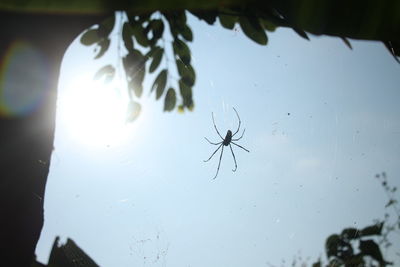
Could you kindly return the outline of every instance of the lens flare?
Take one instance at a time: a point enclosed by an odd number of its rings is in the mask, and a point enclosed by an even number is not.
[[[0,116],[5,117],[10,117],[23,116],[35,110],[41,103],[50,89],[55,88],[49,88],[48,65],[45,59],[41,53],[27,42],[21,41],[16,41],[10,44],[4,55],[2,55],[0,63]]]

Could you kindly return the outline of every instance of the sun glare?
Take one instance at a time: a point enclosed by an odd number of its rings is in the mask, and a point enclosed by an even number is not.
[[[63,125],[71,136],[79,142],[86,145],[97,146],[105,146],[116,145],[124,141],[128,133],[128,126],[125,120],[128,100],[127,96],[122,94],[118,87],[112,84],[106,84],[88,79],[81,79],[69,85],[63,93],[59,95],[58,108],[59,114],[58,123]]]

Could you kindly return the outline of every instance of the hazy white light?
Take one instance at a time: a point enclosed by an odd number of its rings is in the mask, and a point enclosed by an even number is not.
[[[127,104],[128,100],[126,96],[124,97],[119,90],[110,84],[105,84],[95,81],[82,79],[71,84],[61,95],[58,103],[59,120],[61,123],[76,140],[87,145],[104,146],[115,145],[123,141],[128,133],[125,121]]]

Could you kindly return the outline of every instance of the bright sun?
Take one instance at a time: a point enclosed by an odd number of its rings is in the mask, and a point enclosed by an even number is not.
[[[119,144],[125,139],[128,133],[127,125],[125,121],[126,117],[128,99],[127,95],[122,94],[114,84],[107,84],[89,79],[80,79],[66,87],[64,93],[59,95],[58,108],[58,119],[60,124],[67,129],[69,134],[78,141],[86,145],[97,146],[107,146]]]

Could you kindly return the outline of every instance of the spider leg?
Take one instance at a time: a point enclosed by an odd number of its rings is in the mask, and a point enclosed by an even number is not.
[[[214,127],[217,133],[220,137],[223,141],[224,139],[219,132],[215,123],[214,117],[212,112],[212,118]]]
[[[212,154],[207,160],[204,160],[204,162],[208,162],[215,154],[221,147],[222,146],[224,145],[222,143]]]
[[[250,151],[243,147],[233,142],[230,142],[233,144],[245,150],[245,151],[250,152]]]
[[[229,144],[231,152],[232,152],[233,157],[235,165],[235,169],[232,170],[234,173],[237,169],[237,164],[235,156],[232,148],[231,144]]]
[[[242,134],[239,138],[233,139],[232,140],[232,141],[236,141],[240,140],[243,136],[245,132],[245,128]]]
[[[224,141],[222,141],[218,143],[214,143],[210,141],[210,140],[205,137],[204,137],[210,144],[215,145],[219,145]]]
[[[231,136],[234,136],[239,132],[241,124],[241,121],[239,116],[238,113],[234,107],[233,108],[238,118],[239,122],[238,127],[234,134]]]
[[[223,153],[224,146],[222,145],[221,144],[222,148],[220,156],[218,165],[216,174],[214,178],[212,179],[216,179],[217,176],[219,171],[220,166]]]

